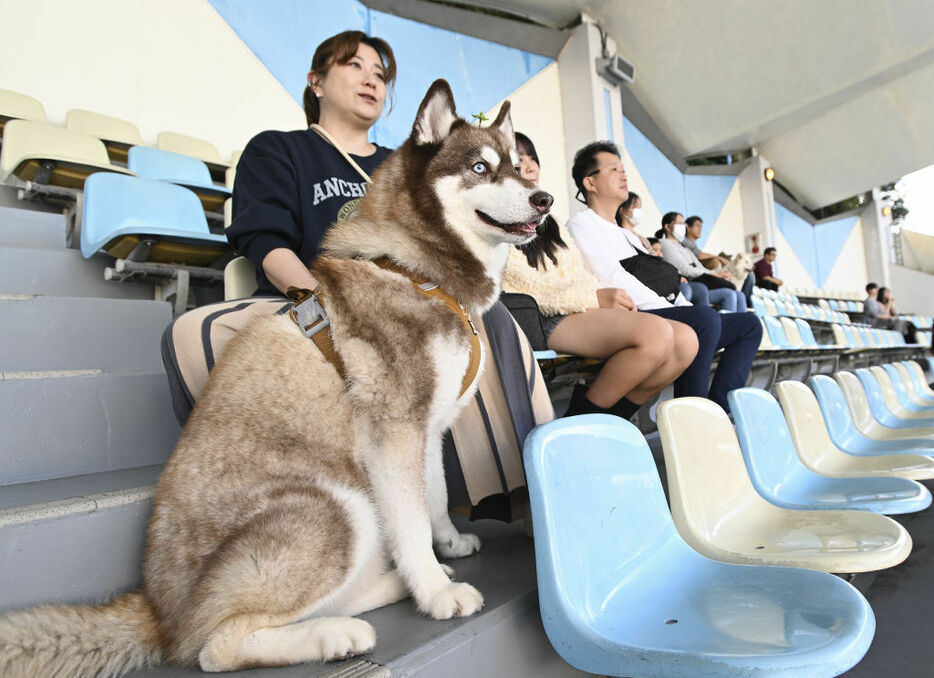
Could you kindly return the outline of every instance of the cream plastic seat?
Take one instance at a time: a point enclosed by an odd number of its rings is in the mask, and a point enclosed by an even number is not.
[[[799,329],[794,321],[788,317],[784,316],[780,318],[780,320],[782,327],[789,342],[793,347],[801,349],[805,348],[804,343],[800,335]]]
[[[825,476],[836,477],[898,476],[918,480],[934,478],[934,459],[919,454],[890,454],[871,456],[859,456],[846,453],[835,445],[831,439],[817,400],[810,388],[801,382],[788,380],[780,382],[775,386],[775,391],[784,414],[794,444],[800,459],[811,470]]]
[[[905,361],[905,366],[916,375],[917,379],[916,384],[920,386],[920,393],[927,396],[927,397],[934,398],[934,392],[929,385],[924,370],[919,363],[914,360]],[[930,362],[931,358],[926,359]]]
[[[872,366],[870,371],[879,383],[886,406],[896,417],[913,423],[918,427],[932,428],[932,413],[930,409],[926,411],[917,411],[906,408],[899,399],[893,382],[889,374],[882,366]]]
[[[242,154],[242,151],[238,150],[232,153],[230,163],[230,167],[227,168],[224,175],[225,181],[224,181],[226,188],[232,191],[233,190],[236,172],[236,168]]]
[[[766,314],[769,316],[776,317],[779,315],[775,302],[771,299],[767,297],[763,297],[763,304],[766,310]]]
[[[12,175],[24,181],[37,181],[37,175],[42,178],[42,183],[70,188],[81,189],[87,176],[99,171],[106,171],[132,175],[130,171],[111,164],[106,148],[100,140],[92,136],[44,123],[25,120],[10,120],[5,126],[2,150],[0,154],[0,182],[6,182]],[[47,171],[43,166],[52,168],[47,177],[41,177]]]
[[[901,563],[911,551],[911,538],[902,526],[885,516],[862,511],[809,510],[788,510],[774,506],[757,494],[746,471],[738,439],[725,412],[712,401],[701,398],[680,398],[664,402],[658,409],[658,423],[667,469],[672,514],[679,531],[688,544],[707,557],[731,563],[805,567],[830,572],[844,573],[879,570]]]
[[[126,163],[128,150],[133,145],[144,145],[139,130],[133,123],[119,118],[113,117],[82,109],[72,109],[67,112],[65,127],[71,130],[97,137],[104,143],[111,160]]]
[[[871,439],[882,440],[923,442],[931,443],[934,439],[928,429],[908,428],[895,429],[884,426],[874,418],[865,392],[857,376],[851,372],[841,371],[833,375],[843,392],[853,422],[858,432]]]
[[[247,259],[241,256],[229,261],[224,270],[224,291],[225,301],[243,298],[251,296],[257,290],[256,270],[253,264]]]
[[[0,134],[7,121],[13,119],[21,119],[42,122],[48,122],[43,106],[37,99],[22,93],[10,90],[0,89]]]

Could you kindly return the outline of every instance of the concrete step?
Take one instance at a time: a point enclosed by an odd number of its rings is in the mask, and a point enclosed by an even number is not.
[[[0,487],[0,583],[0,612],[47,602],[99,602],[115,592],[132,589],[139,584],[145,530],[151,507],[151,500],[161,465],[9,486]]]
[[[372,653],[342,662],[249,670],[232,674],[246,678],[380,678],[417,676],[421,678],[552,678],[581,677],[587,675],[570,667],[552,649],[543,630],[538,606],[532,541],[523,534],[521,523],[507,525],[487,520],[471,524],[458,522],[459,527],[479,534],[485,543],[478,555],[448,562],[455,569],[459,580],[470,582],[485,595],[485,607],[474,616],[444,621],[435,621],[418,614],[409,599],[360,616],[373,624],[377,634],[377,645]],[[135,678],[192,678],[205,675],[197,669],[168,666],[127,674]]]
[[[127,369],[155,374],[163,369],[159,345],[162,332],[172,319],[169,302],[69,297],[0,297],[0,372],[100,369],[105,371]]]
[[[73,297],[95,297],[129,299],[154,299],[154,285],[138,282],[126,282],[122,283],[104,280],[104,268],[113,264],[113,258],[98,254],[86,260],[78,250],[65,249],[63,244],[54,249],[0,243],[0,294],[15,295],[55,295]]]
[[[65,237],[66,229],[64,216],[60,213],[52,213],[27,209],[24,204],[20,202],[21,207],[11,206],[4,206],[0,199],[0,244],[15,244],[28,247],[54,249],[65,248]]]
[[[104,372],[100,370],[76,370],[67,372],[0,373],[0,410],[4,433],[0,438],[0,485],[30,482],[52,478],[162,464],[168,459],[180,433],[180,429],[173,412],[165,373]]]

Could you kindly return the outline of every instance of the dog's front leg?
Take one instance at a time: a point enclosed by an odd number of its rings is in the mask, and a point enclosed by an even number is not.
[[[428,504],[433,542],[437,553],[443,558],[457,558],[467,556],[480,550],[481,542],[475,534],[460,533],[452,523],[448,509],[448,497],[443,465],[442,442],[441,433],[428,436],[425,454],[426,483]]]
[[[471,585],[460,582],[451,582],[432,549],[432,532],[426,488],[425,431],[417,422],[381,419],[376,430],[359,414],[355,419],[359,449],[382,520],[396,567],[421,611],[436,619],[442,619],[473,614],[483,606],[483,596]]]

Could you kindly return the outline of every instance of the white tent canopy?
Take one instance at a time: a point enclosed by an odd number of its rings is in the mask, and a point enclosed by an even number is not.
[[[934,3],[929,0],[794,0],[768,3],[757,0],[662,0],[654,2],[607,0],[485,0],[468,4],[499,9],[556,27],[568,26],[585,10],[618,44],[619,53],[636,66],[636,80],[629,89],[682,157],[732,152],[754,146],[774,166],[778,178],[806,207],[819,208],[934,163]]]

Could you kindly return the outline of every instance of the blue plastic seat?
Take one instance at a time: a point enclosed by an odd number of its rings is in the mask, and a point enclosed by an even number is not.
[[[924,403],[934,404],[934,393],[924,378],[924,375],[921,367],[916,361],[903,361],[901,364],[905,369],[914,386],[915,395]]]
[[[898,514],[920,511],[931,504],[931,496],[927,489],[913,480],[892,477],[832,478],[820,475],[807,468],[800,459],[781,408],[773,396],[764,390],[752,388],[744,388],[731,391],[728,396],[744,460],[750,477],[757,492],[771,503],[790,509],[857,509],[886,514]]]
[[[817,343],[812,330],[809,324],[804,320],[798,317],[795,321],[804,346],[807,348],[816,348],[821,349],[830,347],[823,346]]]
[[[232,196],[232,191],[224,187],[216,185],[212,182],[210,172],[206,164],[197,158],[161,149],[143,146],[132,146],[128,153],[128,169],[143,178],[169,182],[188,188],[194,192],[208,211],[218,211],[222,209],[224,201]]]
[[[795,348],[788,339],[782,327],[780,321],[775,317],[771,316],[767,316],[763,318],[768,333],[772,343],[775,348],[790,350]]]
[[[915,454],[934,456],[934,441],[921,439],[887,440],[880,440],[869,438],[858,431],[854,423],[842,390],[835,380],[825,375],[810,376],[808,381],[816,396],[829,433],[834,444],[840,449],[850,454],[865,456],[888,454]]]
[[[881,367],[888,375],[894,389],[899,402],[905,409],[922,416],[934,416],[934,402],[925,403],[913,398],[909,388],[909,384],[905,384],[905,377],[895,365],[891,364],[886,364]]]
[[[754,314],[760,317],[764,317],[768,315],[765,306],[762,301],[758,295],[752,295],[752,303]]]
[[[860,335],[855,330],[855,329],[848,325],[842,324],[841,327],[848,342],[848,345],[853,348],[863,347],[864,343]]]
[[[919,419],[905,419],[892,412],[885,401],[880,384],[875,374],[867,368],[861,368],[854,371],[866,394],[873,417],[884,426],[897,429],[918,429],[917,433],[923,435],[923,431],[928,428],[934,426],[934,419],[923,418]],[[934,430],[929,433],[934,434]]]
[[[144,240],[156,241],[145,261],[207,266],[230,250],[225,236],[210,233],[202,206],[195,195],[184,188],[168,183],[109,173],[97,173],[86,179],[80,240],[82,254],[87,258],[102,250],[118,258],[125,258]]]
[[[525,441],[524,456],[533,515],[540,605],[545,630],[555,650],[576,669],[601,675],[650,677],[759,676],[798,678],[839,675],[860,660],[871,642],[875,626],[873,613],[862,595],[844,580],[819,571],[792,568],[730,565],[705,558],[688,547],[674,527],[649,447],[640,433],[631,423],[607,415],[587,415],[552,421],[533,430]]]

